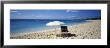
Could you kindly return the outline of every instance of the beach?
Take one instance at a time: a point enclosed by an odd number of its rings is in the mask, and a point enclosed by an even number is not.
[[[67,37],[60,37],[56,35],[61,34],[61,29],[59,28],[52,29],[39,31],[26,33],[22,33],[17,35],[15,34],[11,34],[10,38],[13,39],[101,39],[101,20],[86,20],[91,22],[89,22],[81,23],[81,24],[66,26],[68,27],[68,31],[70,31],[67,33],[75,34],[75,36]]]

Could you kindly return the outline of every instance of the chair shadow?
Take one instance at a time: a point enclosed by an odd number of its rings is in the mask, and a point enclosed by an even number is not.
[[[66,34],[58,34],[55,36],[60,37],[74,37],[72,36],[77,37],[77,35],[75,34],[68,33]]]

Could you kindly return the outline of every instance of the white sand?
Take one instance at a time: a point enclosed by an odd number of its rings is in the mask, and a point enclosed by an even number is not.
[[[92,22],[81,23],[83,24],[74,25],[68,26],[68,29],[69,33],[74,34],[77,36],[65,37],[66,38],[56,36],[56,35],[61,33],[61,29],[60,28],[48,30],[38,31],[40,32],[35,32],[25,33],[24,35],[24,33],[14,36],[13,35],[9,38],[14,39],[100,39],[101,37],[101,20],[87,20]]]

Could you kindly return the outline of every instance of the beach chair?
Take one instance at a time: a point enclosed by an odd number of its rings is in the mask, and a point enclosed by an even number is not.
[[[76,34],[73,34],[69,33],[67,26],[61,26],[61,33],[56,36],[63,37],[67,37],[76,36]]]
[[[72,34],[67,32],[69,32],[67,26],[61,26],[61,37],[68,37]]]
[[[61,37],[68,37],[75,36],[76,38],[76,34],[73,34],[69,33],[67,26],[61,26]]]
[[[61,26],[61,32],[63,33],[67,33],[68,31],[68,30],[67,26]]]

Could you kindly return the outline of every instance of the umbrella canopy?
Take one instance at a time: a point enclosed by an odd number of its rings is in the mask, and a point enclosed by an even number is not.
[[[50,22],[45,25],[48,26],[60,26],[64,24],[65,24],[65,23],[58,21],[52,21],[54,22]]]

